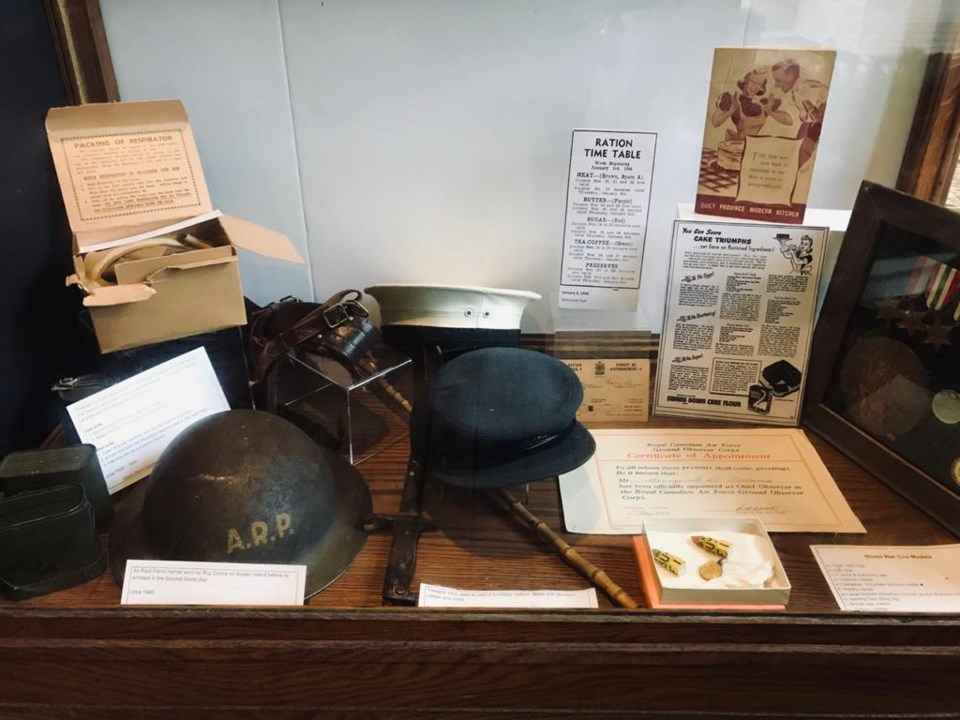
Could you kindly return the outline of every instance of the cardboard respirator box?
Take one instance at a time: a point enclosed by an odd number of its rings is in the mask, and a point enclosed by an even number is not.
[[[179,100],[143,102],[93,104],[50,109],[46,121],[47,135],[74,239],[74,272],[66,281],[82,288],[101,351],[109,352],[245,324],[246,319],[237,259],[237,247],[268,257],[294,262],[303,262],[286,236],[213,210],[186,112]],[[161,236],[187,237],[189,246],[171,254],[162,254],[164,244],[176,245],[175,241],[157,239]]]

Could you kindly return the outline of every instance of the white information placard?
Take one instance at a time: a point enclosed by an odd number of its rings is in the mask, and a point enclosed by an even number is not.
[[[306,565],[292,565],[140,560],[127,560],[120,604],[178,605],[303,605],[305,595]]]
[[[665,317],[661,338],[654,406],[654,414],[692,416],[790,426],[799,422],[828,228],[729,222],[697,222],[677,220],[674,227]]]
[[[563,309],[590,309],[631,310],[636,308],[639,295],[640,275],[653,179],[656,133],[644,132],[584,130],[573,130],[568,182],[560,286],[558,304]]]
[[[109,491],[113,493],[148,475],[167,444],[183,429],[198,419],[217,412],[228,410],[229,406],[205,350],[201,347],[158,365],[68,406],[67,410],[82,442],[94,445]]]
[[[561,590],[465,590],[429,584],[421,583],[419,590],[418,607],[506,608],[599,608],[595,588],[567,591]]]
[[[841,609],[848,611],[870,611],[907,613],[918,612],[960,613],[960,544],[934,546],[811,546],[812,551]]]

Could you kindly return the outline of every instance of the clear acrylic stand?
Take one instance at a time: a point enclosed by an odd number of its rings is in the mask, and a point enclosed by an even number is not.
[[[282,402],[284,409],[309,423],[318,442],[339,447],[343,455],[355,466],[404,437],[408,426],[409,405],[408,398],[412,398],[409,374],[410,358],[387,345],[378,344],[362,359],[350,367],[333,358],[296,349],[289,354],[285,377],[285,397]]]

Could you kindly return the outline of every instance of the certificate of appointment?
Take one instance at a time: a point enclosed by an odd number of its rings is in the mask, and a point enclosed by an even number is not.
[[[746,516],[759,518],[770,532],[865,532],[803,431],[796,429],[714,430],[684,429],[642,429],[634,430],[592,430],[597,447],[594,457],[578,469],[560,476],[560,490],[566,527],[569,532],[599,534],[641,534],[645,519],[653,517],[723,517]]]

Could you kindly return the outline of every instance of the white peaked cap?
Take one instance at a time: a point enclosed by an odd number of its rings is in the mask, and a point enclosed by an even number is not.
[[[399,325],[456,328],[487,329],[519,329],[521,317],[527,304],[542,298],[538,293],[527,291],[470,286],[419,284],[386,284],[367,287],[364,292],[375,298],[380,307],[382,325]]]

